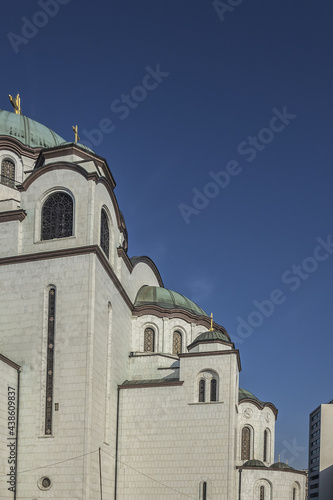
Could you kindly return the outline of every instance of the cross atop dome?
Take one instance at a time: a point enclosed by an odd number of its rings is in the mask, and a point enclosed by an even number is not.
[[[18,93],[15,99],[10,95],[9,96],[10,101],[15,111],[15,115],[16,114],[22,115],[20,101],[20,97]]]

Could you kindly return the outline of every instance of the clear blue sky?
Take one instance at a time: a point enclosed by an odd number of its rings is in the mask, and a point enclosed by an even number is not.
[[[45,2],[14,0],[1,3],[1,108],[11,110],[7,95],[19,93],[24,114],[48,126],[67,140],[73,140],[72,125],[78,124],[82,137],[100,155],[106,158],[117,183],[116,193],[129,230],[129,256],[147,254],[157,263],[166,287],[192,298],[234,337],[242,359],[241,386],[278,406],[276,451],[294,467],[307,467],[308,414],[319,404],[332,398],[333,249],[329,242],[333,241],[332,146],[333,73],[332,68],[332,3],[322,0],[307,3],[303,0],[270,2],[266,0],[230,1],[228,10],[222,5],[214,7],[213,1],[124,0],[120,2],[76,0]],[[266,317],[258,311],[264,306]]]

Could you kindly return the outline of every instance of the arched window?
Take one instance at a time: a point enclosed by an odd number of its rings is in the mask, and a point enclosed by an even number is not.
[[[13,161],[6,159],[2,161],[1,168],[1,184],[3,184],[9,187],[14,188],[15,186],[15,165]]]
[[[264,438],[263,455],[263,461],[266,462],[267,462],[267,455],[268,439],[268,433],[266,429],[264,432]]]
[[[243,427],[242,431],[241,444],[241,460],[250,460],[250,441],[251,433],[249,428],[247,427]]]
[[[155,344],[155,333],[153,329],[151,328],[146,328],[144,332],[144,352],[154,352]]]
[[[205,381],[204,379],[200,379],[199,384],[199,402],[205,402]]]
[[[173,334],[173,348],[172,353],[175,354],[180,354],[182,351],[182,337],[180,332],[179,331],[175,331]]]
[[[264,486],[260,486],[260,493],[259,500],[265,500],[265,488]]]
[[[293,497],[292,495],[293,500],[296,500],[296,489],[294,486],[293,491]]]
[[[107,257],[109,257],[109,242],[110,236],[109,225],[108,216],[105,210],[103,208],[101,211],[101,224],[100,241],[100,245]]]
[[[217,401],[217,380],[214,378],[211,379],[210,392],[210,401]]]
[[[202,487],[202,498],[203,500],[207,500],[207,482],[203,482]]]
[[[73,232],[73,199],[69,194],[62,192],[57,192],[50,195],[46,200],[42,208],[41,237],[42,240],[47,240],[72,236]]]

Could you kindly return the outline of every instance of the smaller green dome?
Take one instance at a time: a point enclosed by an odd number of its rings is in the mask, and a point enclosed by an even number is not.
[[[188,347],[188,348],[192,347],[198,343],[214,342],[219,341],[230,343],[232,343],[231,342],[227,334],[220,331],[214,330],[208,330],[198,335],[195,339]]]
[[[287,464],[282,462],[276,462],[269,467],[273,469],[288,470],[295,470],[295,469],[291,467]]]
[[[264,467],[266,468],[265,464],[261,461],[259,460],[254,459],[246,461],[243,465],[243,467]]]
[[[265,406],[266,404],[266,403],[260,400],[252,393],[251,392],[244,389],[239,388],[239,402],[240,402],[245,399],[251,399],[257,401],[260,405]]]

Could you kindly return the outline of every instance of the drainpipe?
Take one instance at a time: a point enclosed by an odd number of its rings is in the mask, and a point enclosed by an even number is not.
[[[241,477],[242,471],[242,469],[239,469],[239,500],[241,500],[241,481],[242,475]]]
[[[115,459],[115,479],[114,496],[114,500],[117,500],[117,482],[118,462],[118,445],[119,425],[119,405],[120,393],[120,389],[118,386],[117,393],[117,409],[116,428],[116,440]]]

